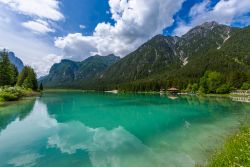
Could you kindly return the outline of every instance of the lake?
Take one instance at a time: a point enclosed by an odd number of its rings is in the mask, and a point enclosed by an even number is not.
[[[28,100],[17,102],[8,106],[0,107],[0,166],[15,166],[62,167],[66,166],[83,167],[193,167],[197,164],[205,164],[214,149],[219,147],[225,137],[234,131],[240,126],[240,122],[248,118],[250,110],[250,105],[246,103],[236,102],[226,98],[210,98],[190,96],[173,98],[156,94],[120,94],[98,93],[89,93],[78,91],[71,91],[69,92],[47,92],[33,100]]]

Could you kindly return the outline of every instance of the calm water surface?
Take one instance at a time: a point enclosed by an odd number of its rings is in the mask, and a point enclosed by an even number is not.
[[[247,119],[248,111],[250,114],[250,106],[244,103],[234,102],[229,99],[219,98],[180,97],[176,99],[172,99],[165,96],[155,95],[133,94],[120,94],[88,93],[80,92],[56,92],[46,93],[41,97],[34,100],[19,102],[15,104],[4,107],[0,107],[0,166],[16,166],[61,167],[67,166],[82,167],[194,167],[196,163],[202,164],[206,163],[206,159],[214,148],[219,146],[225,136],[239,127],[240,121]]]

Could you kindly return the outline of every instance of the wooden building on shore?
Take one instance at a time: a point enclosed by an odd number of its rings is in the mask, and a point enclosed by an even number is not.
[[[174,87],[167,89],[167,92],[172,95],[176,95],[180,92],[179,89],[178,89]]]

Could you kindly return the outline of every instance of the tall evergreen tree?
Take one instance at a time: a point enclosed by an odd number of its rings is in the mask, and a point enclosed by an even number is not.
[[[32,90],[36,90],[38,89],[38,85],[37,81],[36,74],[32,68],[28,66],[25,66],[21,73],[20,74],[18,78],[17,85],[20,86],[27,88],[34,89]]]
[[[19,73],[17,67],[15,65],[11,65],[14,67],[12,67],[13,69],[13,74],[12,81],[12,85],[16,85],[18,78]]]
[[[24,81],[27,77],[28,75],[29,67],[28,66],[25,66],[21,72],[18,77],[17,84],[19,86],[23,86]]]
[[[10,85],[14,85],[16,82],[16,78],[18,74],[16,73],[18,73],[14,65],[11,64],[9,58],[8,59],[8,54],[9,53],[5,52],[0,53],[2,54],[0,62],[0,86]]]
[[[43,91],[43,85],[41,81],[39,88],[40,91]]]
[[[38,89],[38,85],[36,73],[34,72],[33,68],[30,68],[29,75],[30,78],[32,82],[32,88],[33,90],[37,90]]]

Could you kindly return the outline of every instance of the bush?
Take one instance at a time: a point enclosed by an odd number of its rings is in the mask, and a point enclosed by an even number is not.
[[[198,91],[199,89],[199,87],[197,83],[194,83],[192,86],[192,92],[194,92],[194,93]]]
[[[241,89],[246,90],[250,89],[250,83],[245,82],[245,84],[244,82],[242,86]]]
[[[0,99],[3,101],[13,101],[17,100],[22,97],[26,95],[32,91],[28,89],[24,89],[20,87],[10,87],[4,86],[6,87],[1,87],[0,90]]]
[[[223,85],[216,89],[216,93],[219,94],[226,94],[230,92],[230,86],[227,84],[223,84]]]
[[[204,87],[202,86],[200,86],[198,92],[200,94],[205,94],[206,92]]]
[[[200,87],[202,87],[202,92],[205,93],[216,93],[216,89],[218,89],[224,81],[223,79],[223,75],[221,73],[214,71],[207,71],[201,79],[200,77]]]

